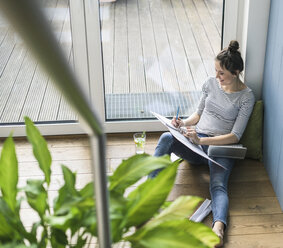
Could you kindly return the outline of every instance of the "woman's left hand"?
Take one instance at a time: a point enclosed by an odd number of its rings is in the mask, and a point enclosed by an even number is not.
[[[184,133],[184,136],[190,139],[193,144],[199,145],[200,143],[200,139],[197,134],[194,128],[188,127],[187,126],[187,131],[185,135]]]

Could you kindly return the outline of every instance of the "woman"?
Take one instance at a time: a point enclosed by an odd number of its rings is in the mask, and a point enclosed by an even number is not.
[[[210,77],[204,84],[202,90],[202,96],[196,112],[184,120],[173,118],[171,123],[177,127],[184,126],[188,129],[184,135],[194,143],[202,146],[203,149],[206,153],[209,145],[221,145],[238,143],[244,131],[252,111],[255,100],[252,91],[240,80],[239,76],[243,69],[243,61],[239,50],[239,45],[237,41],[231,41],[228,48],[222,50],[215,59],[215,65],[216,77]],[[220,237],[221,241],[217,247],[221,247],[223,244],[224,231],[227,225],[228,203],[228,198],[227,189],[228,179],[234,165],[235,159],[214,157],[213,159],[224,166],[226,170],[190,150],[178,141],[168,131],[160,137],[154,156],[159,156],[174,153],[193,164],[208,163],[210,171],[210,191],[212,202],[213,223],[212,226],[214,232]],[[157,170],[150,174],[150,177],[155,177],[159,171]]]

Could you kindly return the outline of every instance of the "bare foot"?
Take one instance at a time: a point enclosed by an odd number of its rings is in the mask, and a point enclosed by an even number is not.
[[[224,230],[224,224],[222,222],[218,221],[217,220],[214,224],[213,228],[212,229],[216,235],[220,238],[220,242],[216,245],[215,244],[215,248],[223,247]]]

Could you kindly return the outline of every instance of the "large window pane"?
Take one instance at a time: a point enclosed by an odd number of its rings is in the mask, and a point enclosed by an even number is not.
[[[32,56],[19,36],[14,31],[6,20],[0,15],[0,55],[1,59],[0,64],[0,123],[5,124],[10,123],[15,124],[23,122],[23,116],[29,116],[34,122],[73,122],[77,119],[76,115],[71,109],[59,91],[55,87],[51,79],[40,67],[38,63]],[[43,10],[54,31],[54,33],[64,52],[68,61],[73,65],[72,48],[72,40],[70,28],[70,20],[68,0],[41,0]]]
[[[154,111],[167,116],[175,116],[177,107],[180,106],[182,116],[187,116],[195,110],[201,93],[201,87],[207,77],[214,74],[214,58],[221,48],[222,10],[223,1],[213,0],[118,0],[114,2],[100,2],[100,9],[105,87],[106,115],[106,120],[125,120],[146,119],[153,118],[149,111]]]

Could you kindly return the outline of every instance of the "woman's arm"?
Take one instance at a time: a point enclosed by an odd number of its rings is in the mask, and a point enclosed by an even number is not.
[[[188,119],[183,120],[179,118],[176,121],[176,117],[173,117],[172,121],[171,122],[175,127],[188,126],[196,125],[198,122],[200,118],[200,117],[197,113],[196,111],[195,113],[194,113],[187,118]]]
[[[186,133],[185,136],[191,139],[191,140],[194,144],[203,145],[219,145],[234,144],[239,142],[238,138],[232,133],[222,135],[211,137],[198,137],[198,136],[195,130],[189,128]]]
[[[200,118],[200,115],[196,114],[198,113],[196,112],[194,113],[188,117],[188,118],[183,121],[184,122],[184,126],[192,126],[197,124]]]
[[[229,134],[222,135],[211,137],[203,137],[199,138],[199,144],[202,145],[219,145],[234,144],[239,142],[238,138],[233,133],[229,133]]]

